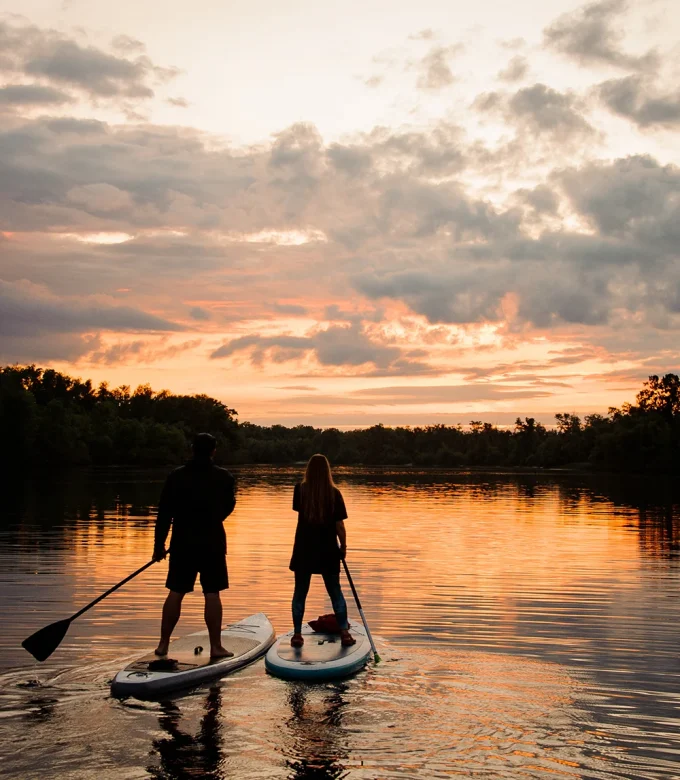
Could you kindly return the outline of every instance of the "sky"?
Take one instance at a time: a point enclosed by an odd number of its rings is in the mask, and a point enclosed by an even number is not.
[[[351,0],[336,5],[300,0],[130,2],[23,0],[21,5],[0,0],[0,362],[50,366],[85,379],[218,397],[252,423],[345,427],[485,421],[507,426],[520,414],[549,422],[557,411],[584,415],[632,400],[648,375],[680,371],[680,135],[680,20],[671,0],[606,0],[585,5],[564,0],[458,1]]]

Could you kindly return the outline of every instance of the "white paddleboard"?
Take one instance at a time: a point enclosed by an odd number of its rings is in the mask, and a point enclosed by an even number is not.
[[[346,648],[341,645],[340,634],[315,633],[309,625],[303,626],[302,632],[305,642],[302,648],[292,648],[290,642],[293,631],[279,638],[269,649],[265,658],[265,667],[272,675],[289,680],[323,681],[342,678],[353,674],[364,667],[371,653],[370,643],[362,625],[350,622],[350,630],[357,643]]]
[[[222,645],[233,653],[233,657],[210,660],[210,645],[207,629],[172,641],[167,656],[159,657],[153,654],[148,654],[131,663],[116,675],[111,684],[113,696],[154,697],[158,695],[205,682],[228,674],[256,660],[263,655],[275,640],[275,632],[266,614],[258,613],[228,627],[222,631]]]

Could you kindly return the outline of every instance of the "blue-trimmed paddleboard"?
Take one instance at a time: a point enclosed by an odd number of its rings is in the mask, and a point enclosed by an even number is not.
[[[277,677],[288,680],[324,681],[342,678],[352,675],[364,667],[371,653],[370,643],[362,625],[350,622],[350,630],[357,643],[346,648],[341,645],[340,634],[316,633],[306,624],[301,631],[305,641],[303,648],[292,648],[290,642],[293,632],[288,633],[277,640],[268,651],[265,658],[265,666],[268,672]]]

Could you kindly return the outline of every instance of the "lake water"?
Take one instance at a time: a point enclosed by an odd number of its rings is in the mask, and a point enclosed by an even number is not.
[[[60,647],[46,663],[38,664],[19,646],[22,639],[41,626],[69,615],[151,558],[154,510],[164,473],[106,472],[68,475],[51,482],[15,482],[5,489],[0,552],[0,759],[3,778],[164,778],[291,778],[680,778],[680,504],[672,486],[652,480],[543,475],[455,474],[437,471],[340,469],[335,473],[348,507],[348,560],[383,661],[345,682],[312,686],[269,678],[261,661],[217,683],[162,702],[120,701],[109,696],[109,681],[122,665],[155,645],[167,563],[158,563],[75,622]],[[237,511],[226,521],[231,589],[224,596],[226,623],[265,610],[280,634],[290,630],[291,573],[287,569],[296,519],[290,508],[297,468],[235,470],[239,486]],[[197,593],[187,597],[177,635],[202,629],[202,597]],[[308,601],[308,619],[330,610],[320,579],[315,577]]]

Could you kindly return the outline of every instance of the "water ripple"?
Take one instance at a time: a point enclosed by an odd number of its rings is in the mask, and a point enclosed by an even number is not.
[[[286,778],[590,778],[679,778],[680,636],[679,522],[677,498],[657,507],[654,485],[587,478],[457,474],[434,471],[338,469],[338,479],[348,506],[349,561],[384,662],[343,683],[307,686],[267,677],[261,662],[209,688],[200,688],[164,702],[117,701],[109,696],[109,679],[130,659],[150,648],[156,637],[166,564],[156,565],[75,623],[57,652],[43,665],[34,664],[19,646],[22,639],[38,627],[68,615],[148,560],[152,545],[154,508],[163,475],[81,474],[39,487],[18,486],[0,528],[0,620],[0,759],[7,778]],[[231,588],[224,600],[227,621],[264,608],[280,632],[288,630],[292,576],[287,568],[295,522],[289,503],[297,469],[241,469],[237,510],[227,521]],[[202,605],[198,596],[186,600],[180,632],[201,629]],[[308,603],[309,617],[330,609],[322,587],[315,582]]]

